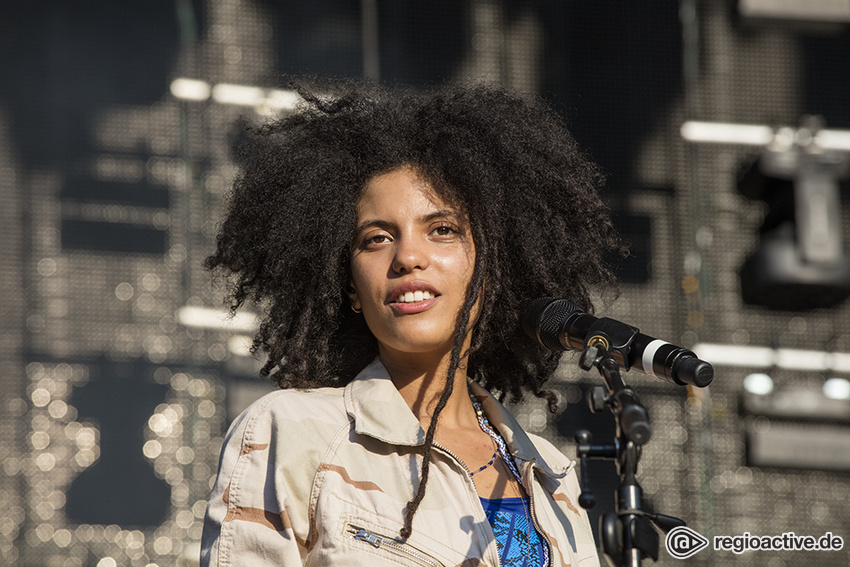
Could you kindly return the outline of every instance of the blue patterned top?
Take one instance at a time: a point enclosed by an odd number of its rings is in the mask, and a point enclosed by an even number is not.
[[[496,539],[502,567],[544,567],[547,556],[546,545],[533,525],[530,525],[527,511],[529,504],[528,499],[513,497],[515,498],[490,499],[480,498],[483,507],[487,518],[492,527]]]

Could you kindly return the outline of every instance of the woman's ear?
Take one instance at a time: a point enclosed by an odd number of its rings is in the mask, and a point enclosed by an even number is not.
[[[354,283],[349,282],[346,287],[345,290],[346,295],[348,296],[351,303],[351,308],[355,313],[359,313],[361,311],[361,307],[356,289],[353,284]]]

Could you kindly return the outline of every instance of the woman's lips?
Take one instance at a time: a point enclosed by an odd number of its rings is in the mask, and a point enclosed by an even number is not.
[[[431,308],[438,300],[439,296],[417,302],[407,303],[394,302],[390,303],[390,307],[396,312],[400,314],[413,314],[425,311]]]
[[[402,283],[396,286],[388,292],[387,298],[389,302],[393,302],[397,301],[399,297],[404,295],[409,292],[412,293],[428,291],[433,298],[441,294],[430,284],[426,282],[414,280]]]

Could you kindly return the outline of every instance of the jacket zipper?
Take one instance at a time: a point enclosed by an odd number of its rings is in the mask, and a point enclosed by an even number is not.
[[[434,446],[440,449],[456,460],[463,468],[469,474],[469,470],[464,461],[455,454],[450,450],[435,442],[434,441]],[[497,565],[500,566],[502,565],[501,558],[497,552],[496,557]],[[470,481],[474,487],[475,485],[474,481],[470,476]],[[477,491],[476,492],[476,496],[478,496]]]
[[[527,489],[528,493],[531,520],[534,527],[547,544],[548,567],[553,567],[553,560],[552,546],[547,535],[539,526],[536,517],[534,506],[533,492],[533,487],[529,480],[529,476],[535,464],[535,459],[532,459],[526,467],[526,471],[524,474],[523,483],[531,488]]]
[[[468,467],[466,466],[464,461],[451,451],[450,450],[435,442],[434,441],[433,445],[441,450],[445,452],[459,462],[459,463],[468,474],[470,472]]]
[[[352,536],[353,539],[367,543],[376,548],[385,548],[402,555],[411,557],[427,565],[435,567],[443,567],[440,563],[409,546],[398,542],[393,539],[379,536],[362,528],[351,525],[348,531]]]

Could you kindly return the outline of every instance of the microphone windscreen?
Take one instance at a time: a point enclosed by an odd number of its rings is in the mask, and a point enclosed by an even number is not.
[[[538,298],[529,303],[521,317],[521,324],[527,335],[539,342],[548,349],[556,351],[568,350],[559,339],[563,323],[569,315],[581,309],[566,299]]]
[[[678,361],[674,368],[675,378],[679,381],[686,384],[690,384],[701,388],[709,385],[713,379],[713,368],[710,364],[695,357],[683,357]]]

